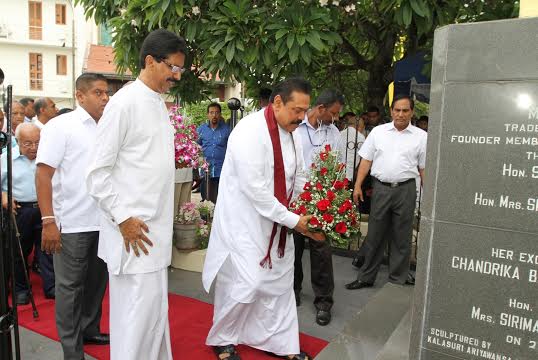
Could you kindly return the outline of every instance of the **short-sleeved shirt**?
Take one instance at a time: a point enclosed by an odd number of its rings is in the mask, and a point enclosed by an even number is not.
[[[42,128],[40,143],[36,160],[37,164],[45,164],[56,169],[53,181],[53,207],[57,222],[61,227],[62,233],[71,233],[95,231],[100,230],[100,214],[97,205],[87,192],[86,179],[91,158],[95,150],[96,122],[81,106],[75,110],[52,119]]]
[[[371,173],[372,176],[383,182],[401,182],[412,178],[416,178],[419,174],[418,169],[425,169],[427,133],[420,129],[410,124],[403,131],[398,131],[392,122],[375,127],[367,138],[360,150],[359,155],[363,158],[372,162]]]
[[[35,160],[31,160],[20,153],[18,146],[14,146],[12,154],[12,189],[13,197],[16,201],[23,202],[36,202],[37,200],[35,182],[35,178],[36,164]],[[2,170],[2,191],[7,192],[7,176],[3,176],[7,173],[7,153],[3,153],[1,158]]]

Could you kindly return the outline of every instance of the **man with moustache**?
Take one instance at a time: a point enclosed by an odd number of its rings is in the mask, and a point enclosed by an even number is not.
[[[13,101],[12,104],[11,114],[12,128],[12,134],[15,135],[16,128],[22,123],[24,122],[25,115],[25,111],[23,105],[17,101]]]
[[[208,173],[203,172],[202,177],[201,192],[202,200],[208,200],[216,203],[218,194],[219,180],[226,152],[228,140],[231,131],[229,126],[221,120],[221,106],[217,103],[210,103],[207,108],[207,112],[208,122],[199,126],[197,130],[199,137],[198,142],[202,147],[205,158],[209,165]]]
[[[308,232],[307,223],[311,216],[300,216],[288,211],[289,202],[301,193],[306,179],[299,176],[303,167],[300,141],[294,131],[302,121],[309,105],[311,88],[309,83],[300,78],[290,78],[275,86],[269,106],[247,117],[238,123],[231,135],[221,177],[221,192],[216,208],[209,245],[202,276],[204,287],[207,292],[216,278],[213,325],[207,337],[206,344],[212,346],[219,359],[240,360],[235,345],[242,344],[272,353],[285,359],[303,360],[312,358],[300,351],[298,323],[292,284],[294,252],[294,246],[288,229],[294,229],[320,241],[325,240],[321,235]]]
[[[311,165],[314,161],[316,156],[326,145],[330,145],[333,150],[338,151],[342,148],[340,132],[333,123],[339,119],[339,114],[344,104],[344,98],[342,94],[335,90],[328,89],[323,91],[316,100],[315,106],[308,111],[297,131],[303,148],[303,155],[305,167],[305,171],[310,171]],[[315,296],[314,303],[317,310],[316,321],[321,326],[327,325],[331,319],[331,310],[333,303],[334,279],[332,261],[332,253],[329,242],[309,241],[311,266],[311,281]],[[302,257],[304,251],[306,238],[303,234],[294,233],[295,249],[295,264],[294,287],[297,307],[301,302],[300,295],[303,280]],[[343,162],[345,157],[343,151],[339,151],[339,158]]]
[[[79,360],[84,358],[83,344],[108,344],[109,336],[100,332],[101,306],[107,283],[106,265],[97,255],[100,225],[98,208],[88,193],[85,185],[86,175],[92,154],[101,145],[95,143],[97,124],[108,101],[108,86],[106,78],[99,74],[85,73],[76,79],[76,98],[79,105],[75,110],[50,120],[42,130],[41,140],[37,156],[37,167],[36,180],[38,200],[43,222],[42,241],[42,248],[45,253],[54,254],[54,267],[56,279],[56,323],[65,360]]]
[[[110,285],[110,302],[111,360],[154,360],[172,359],[168,317],[168,278],[167,267],[171,264],[173,223],[174,161],[174,131],[169,121],[168,111],[161,94],[166,93],[180,78],[185,69],[186,44],[184,40],[170,31],[161,29],[151,32],[143,41],[140,52],[141,74],[133,83],[119,90],[107,105],[97,130],[98,146],[94,149],[95,155],[89,170],[87,185],[90,193],[102,211],[99,255],[107,263]]]
[[[18,140],[19,146],[13,148],[12,160],[13,188],[13,208],[20,237],[20,242],[24,259],[17,250],[15,253],[15,300],[18,305],[29,304],[29,289],[24,274],[26,270],[25,265],[35,243],[39,248],[41,243],[41,232],[42,228],[40,211],[37,201],[35,179],[36,165],[35,161],[40,140],[40,129],[31,123],[22,123],[17,127],[16,136]],[[55,289],[53,263],[52,256],[44,254],[34,254],[39,260],[41,270],[40,274],[43,281],[43,289],[45,297],[51,299],[55,297]],[[7,176],[2,176],[2,205],[6,210],[8,205],[7,192]],[[7,154],[3,153],[1,158],[2,174],[7,174]]]
[[[414,103],[408,95],[396,95],[391,107],[392,122],[375,127],[367,138],[359,153],[362,159],[357,174],[357,179],[354,187],[353,198],[355,202],[364,201],[362,185],[370,169],[373,183],[372,200],[368,224],[368,233],[363,245],[365,257],[364,263],[360,269],[357,280],[345,285],[350,290],[372,287],[382,262],[388,233],[391,237],[389,260],[389,281],[398,284],[405,284],[408,278],[413,221],[416,198],[416,177],[424,178],[427,133],[409,123],[413,115]]]

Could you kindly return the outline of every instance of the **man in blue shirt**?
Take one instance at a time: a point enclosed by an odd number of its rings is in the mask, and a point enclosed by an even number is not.
[[[208,178],[205,180],[206,173],[202,172],[202,181],[201,190],[202,200],[209,200],[216,204],[218,192],[219,181],[227,147],[228,139],[231,131],[230,127],[221,120],[221,106],[217,103],[210,103],[207,108],[208,123],[199,126],[197,130],[199,137],[198,142],[202,147],[204,156],[209,165],[208,174]]]
[[[42,223],[40,210],[38,206],[35,182],[35,176],[36,166],[35,162],[40,136],[40,129],[32,123],[21,123],[15,131],[19,146],[13,148],[12,159],[12,176],[13,208],[16,215],[16,221],[20,236],[20,242],[26,262],[34,244],[38,244],[35,249],[40,249]],[[39,261],[43,283],[43,290],[46,298],[55,298],[55,283],[52,256],[44,253],[39,250],[40,254],[33,254]],[[15,281],[16,303],[22,305],[29,303],[29,289],[24,274],[25,269],[19,251],[15,251],[15,272],[14,277]],[[7,209],[7,170],[7,154],[5,153],[1,156],[2,176],[2,206]]]

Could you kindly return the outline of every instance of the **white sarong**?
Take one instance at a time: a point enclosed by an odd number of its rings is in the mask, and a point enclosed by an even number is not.
[[[297,312],[294,294],[292,287],[286,292],[279,296],[256,296],[252,303],[242,303],[234,300],[230,293],[234,287],[236,270],[228,257],[218,272],[215,287],[215,298],[213,324],[205,343],[210,346],[220,346],[232,344],[241,344],[280,355],[298,354],[300,351]]]
[[[109,272],[110,312],[110,348],[111,360],[171,360],[172,356],[168,316],[168,279],[167,268],[155,272],[138,274],[125,274],[115,275]]]

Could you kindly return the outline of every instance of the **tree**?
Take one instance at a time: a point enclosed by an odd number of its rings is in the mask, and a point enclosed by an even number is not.
[[[190,52],[185,65],[193,71],[182,83],[180,93],[186,101],[195,101],[197,92],[192,89],[203,89],[199,79],[202,75],[249,82],[252,89],[279,81],[284,76],[300,74],[312,80],[317,85],[324,86],[328,83],[342,87],[348,98],[357,99],[363,106],[370,103],[381,107],[387,87],[391,81],[394,61],[408,54],[423,49],[431,49],[433,31],[436,27],[451,23],[511,17],[517,14],[518,2],[506,0],[365,0],[359,1],[341,0],[201,0],[74,0],[85,7],[87,17],[93,16],[97,23],[105,23],[112,28],[116,54],[116,61],[121,69],[129,68],[135,73],[139,71],[138,50],[143,39],[150,31],[159,28],[167,28],[186,37]]]

